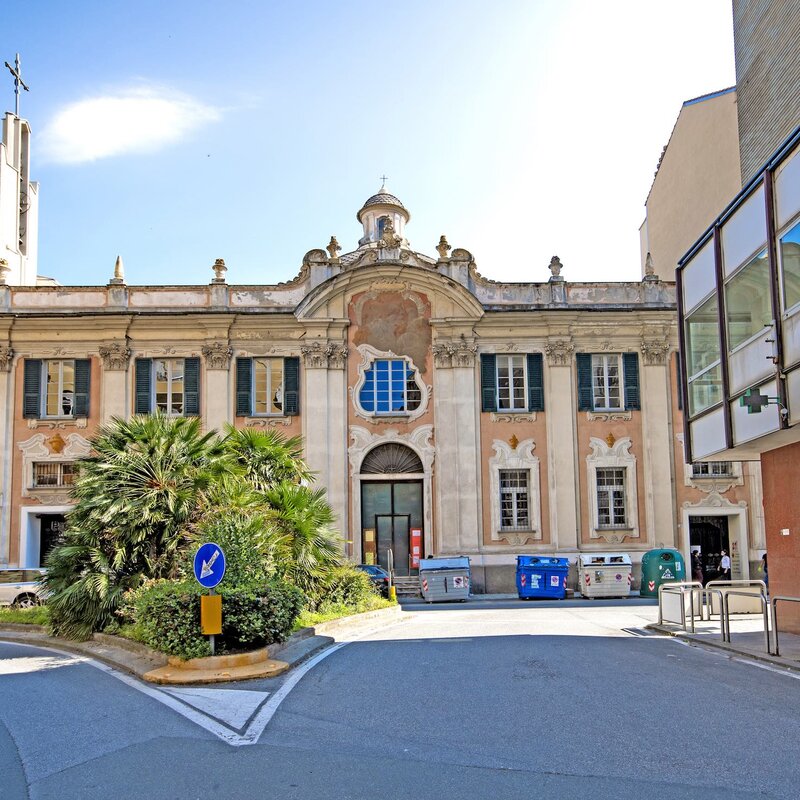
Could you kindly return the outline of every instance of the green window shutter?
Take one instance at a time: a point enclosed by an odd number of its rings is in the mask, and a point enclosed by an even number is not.
[[[89,359],[76,359],[74,363],[75,396],[73,410],[73,416],[78,417],[88,417],[89,413],[89,402],[91,367],[91,363]]]
[[[544,411],[543,363],[543,358],[541,353],[527,354],[528,405],[528,411]]]
[[[592,373],[591,368],[591,354],[578,353],[576,357],[578,392],[578,411],[593,411]]]
[[[299,357],[288,357],[284,359],[284,379],[283,406],[284,414],[288,416],[295,416],[299,414],[299,386],[300,374]]]
[[[481,365],[480,369],[481,385],[481,399],[483,412],[492,412],[497,410],[496,385],[496,354],[481,354],[480,359]]]
[[[247,416],[252,414],[252,386],[253,358],[239,357],[236,360],[236,416]]]
[[[41,411],[41,387],[42,361],[39,359],[25,359],[24,364],[23,397],[23,418],[39,418]]]
[[[200,361],[199,357],[192,357],[184,359],[184,416],[198,416],[200,413]]]
[[[152,359],[146,358],[138,358],[135,362],[135,399],[134,414],[149,414],[151,411],[151,391],[152,369]]]
[[[624,376],[625,410],[640,410],[639,370],[638,365],[638,356],[636,352],[630,353],[623,353],[623,372]]]

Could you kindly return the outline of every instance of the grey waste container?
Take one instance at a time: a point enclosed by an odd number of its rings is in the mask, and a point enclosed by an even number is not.
[[[464,601],[469,597],[470,587],[470,563],[468,557],[451,557],[447,558],[427,558],[420,561],[419,572],[420,588],[423,599],[427,602]]]

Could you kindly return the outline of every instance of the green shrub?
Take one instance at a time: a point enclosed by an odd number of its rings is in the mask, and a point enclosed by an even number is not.
[[[311,611],[323,611],[326,607],[343,606],[355,608],[368,604],[376,596],[377,592],[367,574],[350,564],[330,568],[307,594],[306,608]]]
[[[126,596],[126,603],[122,610],[123,620],[133,626],[130,630],[137,639],[148,646],[161,652],[186,659],[211,655],[208,638],[200,633],[200,586],[191,584],[164,580],[149,582]]]
[[[189,582],[155,581],[147,584],[129,594],[121,615],[126,634],[161,652],[187,659],[210,655],[209,640],[200,631],[200,596],[205,592],[197,585]],[[254,649],[285,640],[290,633],[302,606],[303,595],[294,587],[278,580],[258,585],[220,589],[223,607],[223,634],[215,638],[216,652],[223,653]]]
[[[303,605],[303,595],[297,588],[284,582],[274,580],[262,585],[221,589],[223,608],[223,629],[220,646],[226,651],[254,649],[285,640],[291,632],[295,621]]]

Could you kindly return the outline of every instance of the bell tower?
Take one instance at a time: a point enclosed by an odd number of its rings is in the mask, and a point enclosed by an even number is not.
[[[359,249],[366,248],[376,248],[382,240],[393,250],[397,247],[405,248],[409,246],[405,236],[405,225],[410,219],[410,214],[399,199],[386,191],[384,183],[378,192],[367,199],[362,207],[357,213],[357,219],[362,225],[364,234],[359,241]]]

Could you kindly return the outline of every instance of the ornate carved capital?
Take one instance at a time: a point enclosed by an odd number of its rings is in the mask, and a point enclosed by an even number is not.
[[[9,371],[12,363],[14,352],[10,346],[0,346],[0,371]]]
[[[99,348],[99,353],[103,361],[104,369],[109,370],[126,370],[128,366],[131,352],[125,343],[115,342],[108,345],[101,345]]]
[[[653,366],[654,365],[664,365],[666,362],[666,355],[669,349],[669,345],[667,341],[656,339],[643,339],[641,341],[641,351],[645,365]]]
[[[432,350],[434,357],[434,363],[437,368],[446,368],[459,367],[470,368],[474,366],[477,349],[477,345],[463,337],[460,340],[448,342],[437,342],[432,346]]]
[[[206,361],[206,365],[207,369],[222,370],[227,370],[230,364],[230,360],[233,354],[233,349],[226,342],[215,342],[212,344],[202,346],[201,351]]]
[[[302,345],[301,350],[306,368],[317,369],[344,369],[348,353],[347,345],[343,343],[314,341],[311,345]]]
[[[545,352],[547,356],[549,366],[569,366],[571,362],[571,357],[574,350],[574,346],[570,341],[565,339],[552,341],[545,344]]]

